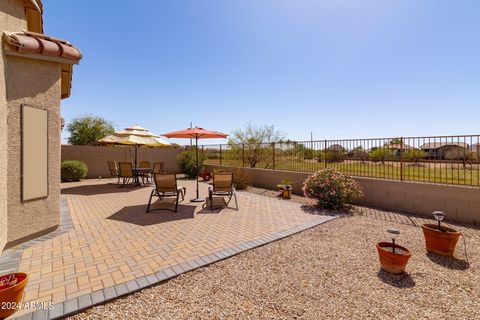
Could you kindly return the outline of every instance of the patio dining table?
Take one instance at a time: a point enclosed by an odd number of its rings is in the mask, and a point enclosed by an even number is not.
[[[148,174],[154,173],[153,172],[153,168],[134,168],[132,169],[135,181],[136,184],[140,186],[141,185],[140,180],[139,178]]]

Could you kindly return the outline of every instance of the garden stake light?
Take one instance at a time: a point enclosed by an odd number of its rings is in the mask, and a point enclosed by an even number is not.
[[[444,213],[440,211],[435,211],[432,213],[435,219],[438,223],[438,230],[442,231],[441,226],[441,221],[443,221],[445,217],[445,213]]]
[[[390,227],[388,229],[387,227],[387,232],[391,234],[392,238],[392,252],[395,253],[395,243],[396,237],[400,234],[400,230],[398,228]]]

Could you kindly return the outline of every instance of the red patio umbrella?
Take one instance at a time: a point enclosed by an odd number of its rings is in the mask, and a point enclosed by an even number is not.
[[[212,131],[206,130],[202,128],[194,127],[196,128],[189,128],[184,130],[176,131],[168,133],[161,135],[170,138],[180,138],[195,139],[196,161],[197,172],[198,172],[198,139],[217,138],[224,138],[228,137],[228,134],[216,131]],[[205,200],[199,197],[199,186],[198,175],[197,173],[196,181],[196,197],[190,201],[195,202],[201,202]]]

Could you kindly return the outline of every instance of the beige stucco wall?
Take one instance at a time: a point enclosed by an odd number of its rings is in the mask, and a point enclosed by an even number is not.
[[[110,177],[107,161],[128,162],[134,162],[134,148],[121,146],[110,147],[102,146],[84,146],[62,145],[61,160],[80,160],[86,163],[88,167],[88,173],[87,178]],[[176,162],[176,157],[183,150],[180,148],[138,148],[138,161],[145,160],[150,161],[153,166],[153,162],[165,162],[165,171],[170,172],[180,172]]]
[[[23,0],[0,0],[0,30],[4,31],[19,32],[27,29],[27,23],[25,15],[24,2]]]
[[[0,47],[0,172],[7,172],[8,163],[7,160],[7,116],[8,112],[6,96],[5,65],[5,57],[2,44]],[[0,36],[3,37],[3,31],[20,31],[26,28],[27,24],[24,15],[23,2],[19,0],[0,0]],[[7,175],[3,173],[0,177],[0,253],[7,242]]]
[[[407,182],[357,177],[355,179],[362,187],[365,197],[359,204],[369,206],[393,210],[397,210],[420,214],[429,215],[435,210],[444,211],[447,215],[447,219],[478,224],[480,223],[480,188],[475,188],[434,184]],[[252,178],[254,186],[270,189],[276,189],[276,185],[283,179],[289,179],[293,181],[293,192],[299,194],[302,192],[303,181],[308,177],[308,173],[259,169],[245,168],[246,171]],[[225,170],[231,170],[235,167],[213,165],[205,165],[208,170],[215,168],[221,168]]]
[[[8,107],[8,147],[7,192],[8,201],[7,206],[7,242],[11,243],[40,232],[51,229],[59,224],[60,210],[60,96],[60,65],[57,63],[7,56],[5,66],[7,83],[6,88]],[[49,167],[48,178],[49,182],[48,197],[21,203],[21,106],[22,102],[34,106],[48,108],[48,157]]]

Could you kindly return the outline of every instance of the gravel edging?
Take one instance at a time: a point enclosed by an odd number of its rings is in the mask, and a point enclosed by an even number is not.
[[[241,254],[224,261],[179,276],[169,281],[107,304],[92,308],[72,319],[100,319],[105,318],[132,319],[172,318],[179,319],[235,318],[250,319],[289,319],[293,318],[312,319],[432,319],[439,318],[480,319],[478,304],[480,300],[480,271],[477,267],[480,261],[476,253],[480,252],[480,230],[468,229],[466,235],[469,248],[469,261],[465,261],[461,248],[457,247],[456,259],[444,258],[426,254],[421,229],[415,226],[353,215],[334,220],[329,223]],[[385,228],[392,225],[400,228],[402,233],[397,241],[411,250],[412,254],[406,274],[394,276],[381,271],[374,243],[388,239]]]

